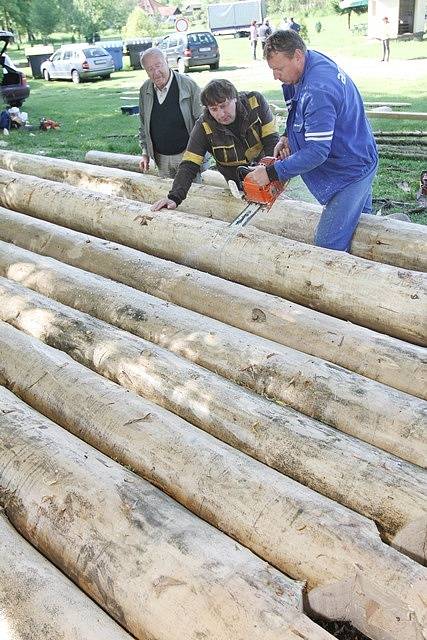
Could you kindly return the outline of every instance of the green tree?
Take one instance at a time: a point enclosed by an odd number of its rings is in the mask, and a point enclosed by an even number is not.
[[[33,40],[34,38],[30,24],[30,14],[31,0],[0,0],[0,28],[11,31],[17,34],[27,34],[29,41]]]
[[[155,36],[158,32],[158,21],[153,17],[139,7],[135,7],[129,16],[124,29],[123,34],[125,38],[129,38],[141,36]]]
[[[45,38],[54,32],[62,18],[60,6],[55,0],[32,0],[30,15],[30,21],[33,31],[41,34],[43,38]]]
[[[351,16],[352,12],[358,15],[368,12],[368,5],[359,7],[345,8],[347,9],[341,9],[340,2],[336,0],[332,0],[331,5],[335,12],[341,15],[347,15],[347,21],[348,29],[352,28],[351,27]]]

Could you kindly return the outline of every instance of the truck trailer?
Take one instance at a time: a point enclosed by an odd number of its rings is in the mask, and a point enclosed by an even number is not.
[[[266,16],[266,9],[265,0],[244,0],[239,2],[216,4],[209,5],[207,9],[209,28],[214,35],[228,34],[232,34],[236,37],[245,37],[249,35],[249,28],[254,19],[260,24]]]

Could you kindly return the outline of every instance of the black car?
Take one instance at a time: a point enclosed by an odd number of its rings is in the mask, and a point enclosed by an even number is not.
[[[218,44],[211,32],[203,32],[175,33],[165,37],[159,42],[158,46],[163,52],[170,67],[178,69],[180,73],[186,73],[191,67],[208,65],[212,71],[218,69],[220,57]]]
[[[7,54],[5,53],[8,45],[13,39],[13,33],[0,30],[0,64],[2,68],[0,75],[1,80],[0,91],[2,98],[7,107],[21,107],[26,98],[28,98],[31,89],[27,83],[25,75],[15,67]]]

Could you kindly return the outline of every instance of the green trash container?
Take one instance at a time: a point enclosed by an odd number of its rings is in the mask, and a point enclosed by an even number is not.
[[[137,40],[126,41],[126,48],[128,53],[130,57],[130,66],[134,69],[141,69],[140,58],[140,53],[146,50],[152,46],[152,39],[139,39]]]
[[[40,68],[42,63],[50,58],[54,51],[53,47],[49,46],[50,47],[40,47],[26,48],[25,53],[31,70],[32,78],[37,79],[42,78],[42,74]]]

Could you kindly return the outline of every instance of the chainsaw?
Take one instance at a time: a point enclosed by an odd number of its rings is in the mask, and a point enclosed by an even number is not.
[[[240,191],[235,181],[228,181],[231,193],[236,198],[245,200],[248,203],[239,215],[231,222],[229,226],[246,226],[251,219],[260,211],[268,211],[272,206],[278,197],[284,190],[288,183],[277,180],[271,181],[266,185],[261,187],[251,180],[251,169],[246,166],[242,166],[237,169],[238,176],[241,182],[242,191]],[[273,157],[268,156],[261,159],[259,164],[267,166],[272,164],[277,160]]]

